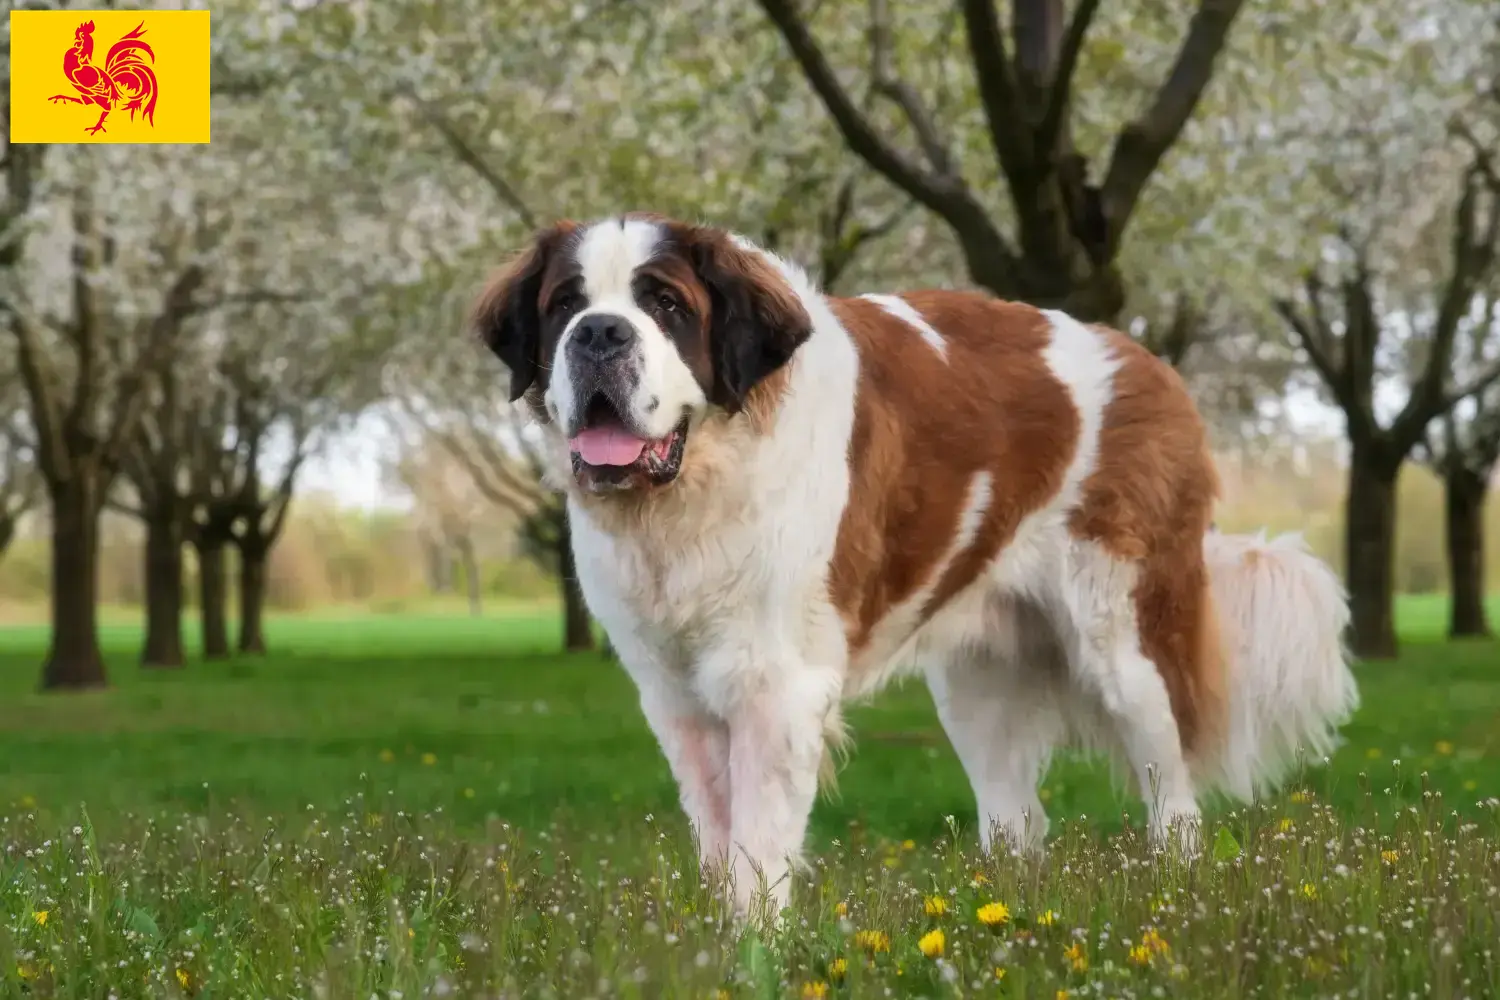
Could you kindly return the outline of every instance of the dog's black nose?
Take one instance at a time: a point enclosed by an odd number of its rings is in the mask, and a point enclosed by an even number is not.
[[[584,357],[596,361],[606,360],[622,353],[635,337],[634,327],[624,317],[608,314],[598,314],[582,317],[572,335],[570,346]]]

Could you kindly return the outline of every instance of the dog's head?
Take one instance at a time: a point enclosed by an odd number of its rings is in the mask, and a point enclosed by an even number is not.
[[[688,453],[689,437],[712,409],[738,414],[758,385],[783,366],[811,333],[811,320],[796,294],[768,257],[721,230],[646,216],[625,216],[583,226],[564,221],[542,232],[482,295],[473,320],[479,335],[510,371],[510,399],[525,397],[535,418],[557,429],[568,444],[573,474],[580,489],[592,493],[660,487],[676,480]]]

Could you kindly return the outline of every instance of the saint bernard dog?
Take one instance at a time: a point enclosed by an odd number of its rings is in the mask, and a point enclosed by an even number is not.
[[[1218,482],[1202,420],[1176,371],[1122,334],[1060,313],[965,291],[921,291],[842,298],[824,295],[798,266],[718,228],[634,213],[589,224],[562,222],[540,233],[479,298],[473,321],[546,443],[548,474],[566,494],[580,588],[639,690],[641,708],[668,761],[706,864],[726,866],[740,913],[758,899],[784,904],[830,745],[842,738],[841,704],[908,672],[922,672],[977,800],[982,847],[1000,837],[1035,848],[1048,827],[1036,790],[1051,751],[1068,745],[1105,751],[1128,768],[1146,800],[1151,837],[1196,851],[1200,795],[1213,788],[1244,798],[1278,781],[1299,752],[1326,753],[1358,698],[1341,637],[1349,616],[1340,581],[1293,536],[1274,540],[1209,531]]]

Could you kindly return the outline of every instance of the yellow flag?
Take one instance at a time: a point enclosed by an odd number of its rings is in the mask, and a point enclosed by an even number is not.
[[[210,141],[210,11],[157,11],[69,10],[65,11],[10,11],[11,143],[206,143]]]

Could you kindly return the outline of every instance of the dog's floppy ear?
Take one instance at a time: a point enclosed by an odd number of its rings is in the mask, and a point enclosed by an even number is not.
[[[685,238],[696,274],[711,296],[710,351],[715,375],[710,400],[732,413],[741,410],[748,392],[788,362],[796,349],[812,335],[812,321],[802,303],[777,268],[761,253],[738,246],[727,233],[707,227],[697,227]]]
[[[509,399],[513,402],[521,398],[536,379],[540,364],[541,313],[539,301],[543,276],[553,256],[576,227],[573,222],[561,222],[536,234],[531,244],[495,276],[479,298],[472,312],[471,325],[481,340],[510,371]]]

